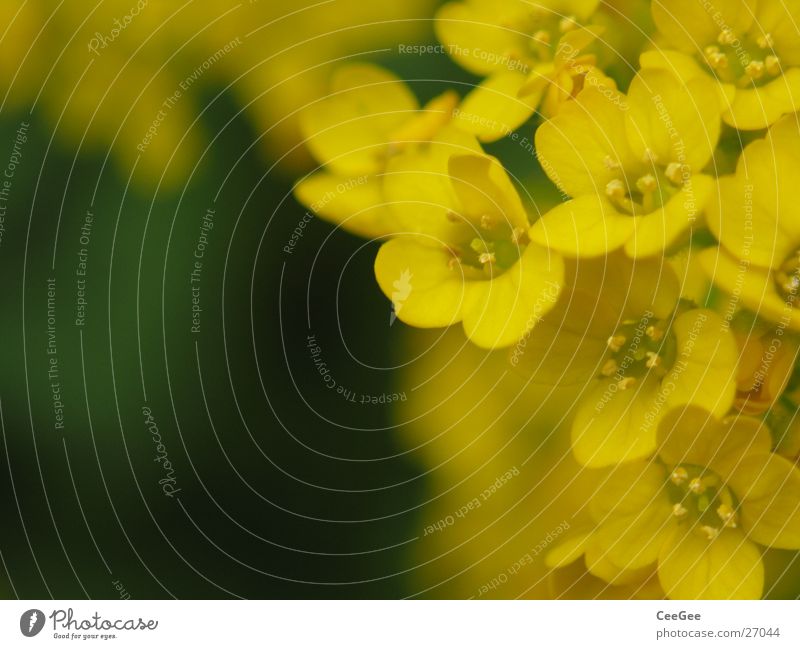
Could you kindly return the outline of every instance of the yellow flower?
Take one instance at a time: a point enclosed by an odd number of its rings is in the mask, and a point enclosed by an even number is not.
[[[536,380],[554,384],[585,382],[585,389],[578,398],[571,430],[573,453],[580,464],[591,467],[602,467],[646,457],[655,451],[657,424],[670,408],[685,404],[700,405],[720,416],[729,410],[734,400],[737,351],[733,337],[718,314],[706,309],[696,309],[679,300],[680,286],[670,265],[660,260],[632,260],[618,253],[603,259],[567,261],[563,298],[538,326],[534,336],[527,340],[523,354],[512,355],[511,364],[520,366]]]
[[[792,375],[800,348],[796,337],[786,333],[778,333],[775,327],[771,327],[761,321],[753,321],[749,318],[736,318],[732,323],[732,330],[740,350],[737,375],[737,391],[734,406],[740,412],[747,415],[759,415],[768,411],[782,395]]]
[[[731,100],[723,116],[725,122],[739,129],[758,129],[768,127],[783,115],[800,108],[800,50],[795,19],[798,14],[798,2],[777,2],[773,0],[717,0],[713,3],[696,0],[669,3],[663,0],[652,2],[653,18],[669,49],[648,53],[642,57],[642,66],[668,67],[689,78],[699,75],[709,75],[720,81],[722,93]]]
[[[554,114],[563,102],[571,98],[586,84],[612,90],[616,88],[615,83],[597,68],[594,55],[584,53],[601,32],[599,26],[581,27],[594,13],[599,3],[595,0],[559,0],[532,4],[521,0],[502,0],[498,3],[485,0],[472,0],[467,2],[450,2],[442,7],[436,17],[437,36],[452,58],[469,71],[488,78],[467,95],[458,111],[457,122],[461,128],[476,135],[481,141],[493,141],[507,135],[526,121],[538,107],[545,116]]]
[[[800,210],[794,193],[800,184],[800,133],[794,116],[788,116],[772,126],[766,137],[748,145],[740,158],[735,175],[719,179],[719,193],[708,209],[708,225],[721,244],[721,249],[708,249],[701,254],[701,262],[713,281],[730,295],[733,307],[740,303],[764,318],[778,324],[781,329],[800,330]]]
[[[678,241],[701,215],[714,188],[714,180],[701,172],[711,159],[720,131],[719,104],[713,83],[701,78],[684,83],[667,70],[642,70],[632,81],[627,96],[617,92],[605,92],[593,87],[584,89],[575,100],[565,105],[555,117],[539,127],[536,133],[537,153],[544,170],[563,192],[573,198],[540,219],[530,231],[531,239],[570,256],[590,257],[623,247],[628,255],[638,257],[658,254]]]
[[[759,546],[800,550],[800,470],[787,460],[770,452],[772,438],[762,421],[737,415],[720,420],[701,408],[672,409],[658,428],[658,458],[617,467],[607,473],[591,499],[590,512],[597,525],[593,532],[571,541],[571,546],[556,549],[550,565],[560,565],[584,555],[589,571],[606,580],[644,574],[655,565],[663,591],[673,599],[718,598],[757,598],[763,593],[764,571]]]
[[[308,148],[324,168],[300,181],[294,190],[298,200],[318,214],[350,231],[365,237],[381,236],[401,230],[383,199],[381,174],[385,171],[392,158],[410,146],[421,146],[436,136],[450,119],[458,98],[454,92],[446,92],[421,108],[407,85],[390,72],[371,64],[354,64],[340,67],[331,79],[330,94],[309,105],[301,115],[301,124]],[[464,145],[467,150],[481,150],[473,138]]]
[[[409,278],[410,287],[399,304],[395,300],[394,309],[399,319],[415,327],[444,327],[462,321],[467,336],[478,346],[491,348],[511,345],[530,332],[541,317],[553,307],[561,290],[563,262],[559,255],[528,241],[526,234],[529,224],[525,208],[503,166],[494,158],[482,154],[442,155],[432,146],[427,149],[435,161],[407,171],[395,168],[392,186],[393,209],[408,226],[407,234],[391,239],[380,248],[375,264],[376,277],[383,292],[391,299],[395,291],[395,282],[404,275]],[[418,189],[426,186],[426,174],[432,185],[429,194]],[[434,168],[446,160],[447,172]],[[432,210],[419,210],[419,204],[426,205]]]

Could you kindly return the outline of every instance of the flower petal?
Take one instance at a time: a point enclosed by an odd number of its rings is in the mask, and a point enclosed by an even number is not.
[[[354,178],[346,178],[322,171],[305,178],[294,187],[294,194],[300,202],[320,216],[333,223],[341,225],[345,230],[366,238],[378,237],[391,233],[396,226],[392,223],[391,215],[381,196],[379,181],[373,176],[362,176]]]
[[[679,2],[669,2],[665,0],[652,1],[651,9],[654,21],[658,29],[672,46],[684,52],[695,53],[710,44],[715,43],[724,25],[736,33],[743,33],[752,24],[757,0],[729,0],[714,4],[693,0],[686,0]]]
[[[766,452],[747,456],[737,465],[728,481],[739,500],[739,510],[742,526],[753,541],[765,546],[786,549],[800,549],[800,470],[792,463],[780,456]]]
[[[434,24],[438,40],[444,45],[448,53],[460,66],[473,73],[480,75],[488,75],[495,71],[514,69],[515,63],[514,53],[521,55],[528,50],[533,41],[531,37],[516,26],[513,20],[509,21],[509,26],[499,24],[497,8],[488,6],[482,7],[476,3],[450,2],[441,7],[436,16]]]
[[[675,520],[672,514],[672,508],[665,490],[666,477],[663,468],[654,464],[642,462],[626,463],[615,468],[605,477],[590,501],[591,516],[600,524],[592,539],[604,549],[608,559],[616,565],[629,569],[637,569],[653,563],[657,560],[660,549]]]
[[[660,583],[670,599],[757,599],[762,595],[764,584],[764,569],[760,554],[755,546],[736,530],[726,530],[710,542],[694,530],[684,525],[676,529],[664,545],[659,558],[658,572]]]
[[[658,428],[659,455],[668,466],[675,466],[685,463],[711,468],[724,479],[736,473],[741,462],[747,455],[769,453],[772,442],[768,428],[758,419],[733,415],[720,421],[705,409],[695,406],[689,406],[673,409],[666,413]]]
[[[580,464],[589,467],[603,467],[646,457],[656,449],[656,427],[661,411],[655,405],[659,390],[659,381],[651,376],[631,387],[622,390],[614,378],[598,381],[596,386],[582,398],[574,419],[571,431],[573,453]]]
[[[717,86],[707,77],[697,77],[685,83],[672,73],[663,69],[650,68],[641,70],[631,82],[627,97],[630,108],[626,115],[626,123],[628,138],[635,155],[640,159],[645,159],[653,153],[660,164],[672,162],[687,166],[692,174],[700,172],[710,160],[719,138],[721,109]]]
[[[727,325],[718,314],[706,309],[695,309],[678,316],[672,326],[677,346],[677,359],[662,382],[663,394],[669,406],[691,404],[703,407],[717,416],[723,416],[732,406],[736,391],[736,375],[738,352],[734,338]]]
[[[518,261],[504,273],[489,280],[470,282],[468,298],[463,307],[463,323],[466,334],[472,342],[481,347],[492,348],[512,345],[532,330],[541,317],[551,309],[556,302],[562,286],[564,269],[563,259],[551,252],[532,243],[527,247]]]
[[[301,115],[300,122],[307,145],[317,160],[342,175],[349,176],[374,173],[379,170],[383,154],[391,133],[412,116],[419,106],[414,96],[404,82],[386,70],[369,64],[353,64],[338,69],[334,75],[329,95],[323,99],[308,105]]]
[[[613,89],[603,90],[590,86],[581,91],[575,100],[564,103],[557,115],[540,126],[535,135],[537,154],[542,167],[551,180],[570,196],[577,196],[585,194],[603,194],[607,183],[618,177],[618,172],[613,166],[618,164],[625,168],[639,164],[629,146],[626,134],[624,113],[625,97]]]
[[[725,123],[741,130],[756,130],[769,127],[777,121],[784,115],[797,111],[800,107],[800,68],[791,68],[784,71],[782,75],[761,86],[737,90],[729,110],[724,113],[722,117]]]
[[[528,218],[519,196],[502,164],[494,157],[483,155],[457,155],[450,158],[448,167],[454,190],[460,202],[459,213],[479,227],[482,218],[487,216],[498,224],[511,228],[528,228]]]
[[[713,178],[700,174],[695,174],[685,184],[663,207],[639,218],[634,236],[627,241],[625,248],[627,254],[635,258],[657,255],[676,243],[680,238],[697,220],[703,213],[714,192],[716,184]]]
[[[399,237],[385,242],[378,252],[375,262],[375,274],[380,287],[384,294],[393,301],[395,312],[399,320],[416,327],[444,327],[459,321],[466,294],[465,279],[461,265],[452,263],[454,256],[448,249],[434,241],[428,242],[413,237]]]
[[[780,323],[795,331],[800,331],[800,309],[791,306],[778,294],[774,277],[771,269],[759,267],[749,263],[747,257],[738,262],[720,248],[712,248],[700,252],[700,260],[702,267],[715,284],[730,294],[728,310],[735,311],[741,304],[769,321]]]
[[[526,80],[526,75],[516,71],[505,71],[495,73],[477,86],[465,97],[457,111],[455,122],[463,130],[474,135],[483,142],[492,142],[510,134],[530,118],[541,98],[541,93],[532,92],[520,98],[519,92]]]
[[[396,221],[396,230],[429,234],[445,243],[453,242],[465,224],[451,222],[447,217],[448,212],[459,210],[458,200],[452,185],[448,170],[449,159],[453,156],[481,152],[480,146],[474,137],[450,125],[441,130],[430,143],[410,146],[390,158],[382,178],[384,197]]]
[[[594,257],[603,255],[620,247],[633,237],[639,219],[618,213],[607,201],[596,195],[585,195],[558,205],[545,214],[530,228],[529,235],[531,240],[571,257]]]

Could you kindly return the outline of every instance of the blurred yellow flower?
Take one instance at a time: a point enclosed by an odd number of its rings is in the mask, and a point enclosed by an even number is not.
[[[722,93],[731,100],[723,116],[725,122],[739,129],[760,129],[769,126],[783,115],[800,109],[800,52],[796,21],[800,6],[796,1],[752,0],[718,0],[712,3],[699,0],[687,0],[675,3],[658,0],[652,2],[653,18],[668,48],[642,57],[642,66],[663,66],[678,71],[686,79],[705,74],[717,79],[722,86]]]
[[[634,78],[626,96],[617,92],[603,92],[593,87],[584,89],[575,100],[566,104],[554,118],[540,126],[536,133],[537,154],[544,170],[563,192],[573,198],[547,214],[534,225],[530,234],[532,240],[570,256],[595,256],[622,247],[629,256],[638,257],[658,254],[677,242],[702,214],[714,188],[714,180],[701,172],[711,159],[720,131],[719,105],[713,83],[702,78],[685,83],[666,70],[643,70]]]
[[[370,64],[352,64],[339,68],[332,78],[329,94],[305,108],[301,115],[301,123],[306,145],[324,168],[301,180],[295,188],[295,197],[317,214],[353,233],[367,237],[379,236],[403,230],[403,224],[395,221],[382,193],[383,173],[391,175],[393,160],[409,147],[438,151],[452,130],[438,137],[450,119],[458,98],[453,92],[446,92],[422,108],[407,85],[387,70]],[[455,151],[480,151],[479,144],[465,141],[464,148]],[[425,146],[431,138],[435,141],[430,147]],[[446,173],[446,156],[443,163]]]
[[[577,94],[581,88],[588,85],[614,90],[616,84],[597,68],[595,55],[585,53],[602,29],[596,26],[580,26],[588,22],[600,3],[596,0],[553,0],[533,4],[519,0],[502,0],[498,2],[483,0],[446,3],[436,15],[436,29],[439,39],[450,56],[467,70],[487,78],[467,95],[458,112],[457,122],[461,128],[476,135],[481,141],[494,141],[510,133],[526,121],[538,107],[545,116],[554,115],[562,103]]]
[[[758,546],[800,549],[800,470],[788,461],[770,452],[771,436],[761,421],[737,415],[719,421],[703,409],[691,407],[670,412],[659,425],[657,459],[618,466],[604,475],[589,504],[596,528],[556,549],[547,560],[555,567],[585,556],[588,571],[611,583],[642,577],[657,564],[658,578],[667,596],[677,599],[714,598],[758,598],[764,589],[764,571]]]
[[[328,2],[275,0],[243,3],[231,0],[213,3],[177,4],[153,0],[105,0],[95,5],[74,2],[54,3],[44,0],[4,0],[0,5],[0,19],[5,27],[0,46],[0,82],[6,90],[5,103],[18,109],[39,110],[71,146],[112,153],[128,174],[135,168],[134,181],[171,186],[184,181],[202,154],[202,145],[208,139],[199,120],[212,85],[230,90],[264,136],[258,139],[280,166],[308,164],[307,155],[299,145],[298,110],[323,94],[329,69],[347,55],[401,38],[414,39],[426,26],[432,0],[412,0],[399,4],[339,0]]]
[[[774,124],[765,138],[754,141],[745,148],[738,163],[735,175],[719,179],[719,193],[708,209],[708,225],[721,244],[720,249],[708,249],[701,254],[701,263],[713,281],[743,305],[764,318],[778,324],[781,329],[800,330],[800,215],[794,192],[800,183],[800,133],[795,116],[788,116]]]
[[[655,450],[657,424],[671,407],[689,403],[702,406],[720,416],[731,408],[736,390],[737,347],[731,333],[717,313],[679,302],[680,285],[670,265],[656,260],[632,260],[618,252],[606,259],[568,261],[563,295],[554,309],[544,317],[522,353],[512,357],[512,362],[531,374],[534,380],[555,384],[581,382],[586,387],[578,398],[571,431],[573,451],[578,462],[589,467],[602,467],[646,457]]]

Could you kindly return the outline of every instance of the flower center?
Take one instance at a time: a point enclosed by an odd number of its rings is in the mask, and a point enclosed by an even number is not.
[[[784,299],[786,303],[792,307],[800,307],[800,250],[797,250],[785,260],[783,264],[775,271],[774,278],[778,292]]]
[[[450,247],[454,256],[452,263],[459,263],[470,268],[479,270],[488,278],[508,269],[516,263],[524,251],[529,241],[527,233],[523,228],[513,228],[507,223],[499,223],[487,214],[480,218],[477,231],[474,225],[465,223],[465,218],[451,211],[447,216],[451,221],[463,223],[468,227],[462,244]]]
[[[524,67],[527,72],[538,63],[551,61],[554,57],[557,46],[563,34],[580,26],[575,16],[561,16],[544,8],[534,8],[523,16],[509,16],[500,20],[500,24],[512,30],[529,33],[530,37],[526,51],[506,51],[504,57],[510,61],[518,64],[520,68]]]
[[[643,160],[651,167],[650,171],[636,178],[631,182],[619,163],[608,156],[605,161],[606,167],[611,170],[618,170],[618,177],[608,182],[605,189],[606,196],[619,210],[633,216],[647,214],[665,205],[691,178],[691,173],[688,165],[678,162],[660,164],[654,153],[647,149]]]
[[[713,472],[704,467],[688,464],[680,464],[674,468],[669,478],[668,489],[670,499],[673,504],[673,515],[681,521],[685,521],[710,540],[714,539],[723,528],[736,528],[738,524],[737,505],[731,492],[720,478]]]
[[[780,60],[774,53],[772,36],[767,33],[748,33],[739,35],[726,28],[717,36],[717,41],[704,48],[702,57],[718,78],[724,82],[733,83],[739,87],[745,87],[752,84],[761,85],[782,74]]]
[[[658,378],[663,377],[675,361],[677,344],[666,320],[653,319],[653,313],[647,312],[640,320],[625,320],[607,340],[609,355],[601,369],[601,376],[614,378],[620,390],[633,387],[639,381],[651,373]]]

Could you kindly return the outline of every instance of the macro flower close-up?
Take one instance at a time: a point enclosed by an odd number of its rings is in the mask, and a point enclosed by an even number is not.
[[[522,642],[643,646],[654,639],[746,638],[755,645],[796,645],[794,602],[800,600],[800,200],[800,0],[409,0],[402,2],[317,1],[5,0],[0,7],[0,275],[4,302],[0,383],[0,610],[0,645],[16,647],[23,637],[139,645],[400,646],[437,643],[469,648]],[[451,626],[440,607],[468,622]]]

